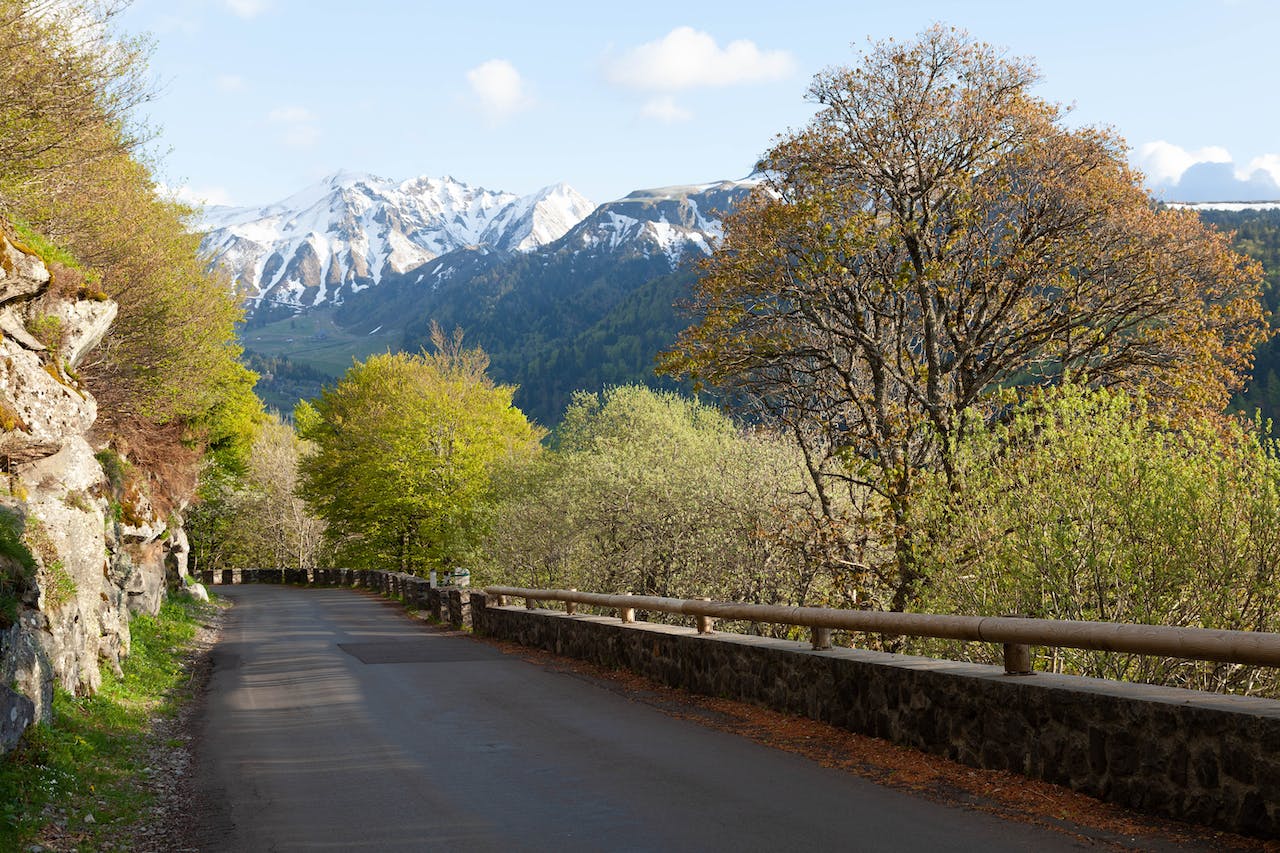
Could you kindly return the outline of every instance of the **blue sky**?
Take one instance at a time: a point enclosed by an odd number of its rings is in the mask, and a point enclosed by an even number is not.
[[[743,177],[777,133],[803,125],[812,112],[803,95],[813,73],[829,65],[853,64],[870,39],[908,39],[936,21],[966,28],[977,37],[1037,61],[1043,75],[1040,96],[1075,106],[1071,122],[1113,125],[1126,138],[1154,184],[1175,182],[1198,160],[1219,164],[1193,169],[1186,182],[1229,184],[1262,168],[1261,184],[1280,179],[1280,108],[1274,55],[1280,40],[1280,4],[1268,0],[989,2],[810,2],[806,0],[560,3],[375,0],[136,0],[120,22],[125,32],[150,33],[156,43],[151,65],[161,91],[142,111],[162,133],[158,143],[165,183],[215,203],[260,204],[278,200],[340,167],[395,178],[447,174],[469,183],[523,194],[562,180],[598,203],[638,188]]]

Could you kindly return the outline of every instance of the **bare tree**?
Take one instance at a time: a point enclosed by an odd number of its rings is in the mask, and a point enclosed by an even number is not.
[[[804,449],[820,505],[832,525],[844,564],[863,567],[869,600],[899,610],[910,602],[919,579],[909,512],[916,474],[935,465],[953,477],[951,449],[964,430],[966,408],[993,419],[1025,389],[1072,380],[1097,387],[1146,388],[1165,410],[1177,416],[1222,408],[1250,363],[1253,348],[1263,335],[1259,267],[1231,251],[1225,236],[1201,226],[1192,213],[1155,207],[1126,163],[1124,142],[1105,129],[1066,129],[1061,108],[1030,95],[1037,69],[952,29],[934,27],[909,44],[879,43],[856,68],[835,68],[817,75],[809,94],[822,108],[806,129],[784,136],[760,161],[768,180],[726,223],[725,240],[707,263],[692,306],[704,319],[682,335],[665,368],[723,388],[739,402],[781,422]],[[857,487],[879,495],[885,508],[879,536],[893,545],[891,562],[865,566],[867,552],[834,512],[836,492]]]

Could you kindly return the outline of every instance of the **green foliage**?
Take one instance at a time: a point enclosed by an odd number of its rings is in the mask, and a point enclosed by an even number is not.
[[[56,610],[68,602],[75,596],[77,589],[75,581],[64,565],[56,545],[41,521],[33,517],[28,517],[22,531],[22,541],[38,559],[35,577],[43,598],[43,609]]]
[[[492,471],[499,463],[534,452],[541,435],[511,403],[513,388],[492,383],[484,373],[488,361],[480,350],[462,350],[459,335],[448,342],[440,335],[435,354],[385,354],[354,365],[340,382],[325,390],[313,406],[302,405],[294,413],[300,436],[315,444],[315,451],[301,460],[301,494],[326,525],[343,561],[356,566],[420,572],[472,562],[475,545],[487,526]]]
[[[21,219],[14,219],[9,223],[17,238],[20,248],[28,250],[41,259],[47,266],[60,265],[76,269],[80,268],[79,262],[64,248],[56,245]]]
[[[1070,386],[1050,391],[1019,407],[1005,424],[987,428],[974,417],[956,451],[960,482],[950,486],[938,475],[923,487],[914,522],[928,534],[921,553],[926,579],[918,606],[922,611],[982,615],[1021,614],[1042,618],[1108,621],[1267,631],[1280,630],[1280,460],[1274,443],[1236,422],[1191,422],[1175,428],[1148,408],[1146,401],[1117,392],[1089,392]],[[1203,689],[1277,692],[1280,682],[1273,672],[1253,668],[1068,650],[1044,651],[1041,667],[1101,677],[1162,682]],[[981,646],[950,648],[949,654],[985,654]]]
[[[132,474],[133,469],[131,464],[115,450],[109,448],[95,453],[95,458],[101,466],[111,491],[117,494],[122,493],[128,480]]]
[[[40,580],[44,596],[45,608],[52,611],[59,609],[75,597],[77,590],[77,586],[74,578],[70,574],[61,560],[56,560],[44,567],[44,571],[40,573]]]
[[[24,522],[22,516],[8,509],[0,509],[0,629],[6,628],[15,623],[19,604],[33,581],[37,570],[37,564],[34,556],[23,539]]]
[[[95,458],[102,467],[107,481],[108,520],[118,522],[137,527],[143,526],[146,521],[142,516],[140,510],[145,486],[144,473],[115,450],[109,447],[95,454]]]
[[[767,435],[745,433],[716,409],[677,394],[632,386],[609,389],[601,395],[578,393],[569,406],[557,434],[558,449],[508,473],[489,549],[492,573],[521,584],[684,597],[699,596],[787,604],[823,603],[823,581],[790,542],[790,528],[802,514],[804,503],[800,456],[787,445]]]
[[[56,315],[41,315],[28,322],[28,330],[37,340],[56,353],[61,349],[64,331],[61,318]]]
[[[269,421],[262,400],[253,392],[257,374],[237,363],[229,366],[226,373],[219,381],[213,404],[198,420],[203,428],[209,461],[214,465],[236,474],[242,473],[246,470],[254,442],[260,430]]]
[[[55,697],[52,724],[33,726],[18,749],[0,763],[0,850],[27,849],[46,820],[43,809],[50,805],[65,811],[82,850],[111,849],[122,826],[144,818],[151,796],[141,784],[148,741],[148,720],[153,713],[171,714],[190,695],[187,680],[182,677],[182,655],[194,636],[197,624],[211,612],[211,606],[184,598],[165,601],[158,617],[136,616],[131,623],[131,655],[124,661],[122,679],[105,670],[101,692],[92,697],[76,698],[60,690]],[[95,824],[84,823],[85,814],[93,813]]]
[[[1262,264],[1265,272],[1262,298],[1273,329],[1280,328],[1280,223],[1280,210],[1256,210],[1234,211],[1203,210],[1198,212],[1202,220],[1223,230],[1235,232],[1234,247]],[[1232,399],[1232,408],[1250,415],[1260,409],[1264,418],[1280,422],[1280,337],[1273,336],[1257,346],[1251,379],[1243,390]]]
[[[203,476],[199,503],[188,511],[187,524],[195,566],[208,569],[239,568],[260,566],[304,568],[328,564],[329,552],[322,550],[323,523],[311,514],[297,493],[299,459],[311,450],[309,445],[298,438],[291,427],[274,415],[259,427],[240,471],[234,472],[223,466],[210,465]]]
[[[239,364],[234,325],[240,315],[226,281],[207,272],[199,251],[200,236],[188,227],[192,209],[163,198],[148,165],[134,151],[144,133],[130,121],[130,110],[149,95],[145,45],[116,33],[113,22],[125,4],[75,0],[58,3],[0,0],[0,140],[0,213],[15,221],[21,240],[49,262],[53,279],[49,294],[55,298],[104,299],[103,282],[120,308],[104,342],[77,367],[99,405],[98,432],[120,445],[148,474],[152,504],[157,508],[184,503],[192,494],[201,441],[207,430],[214,441],[243,447],[248,444],[239,425],[253,381]],[[56,352],[62,333],[50,316],[35,321],[32,331]],[[62,365],[55,360],[49,374],[78,391],[79,378],[66,382]]]

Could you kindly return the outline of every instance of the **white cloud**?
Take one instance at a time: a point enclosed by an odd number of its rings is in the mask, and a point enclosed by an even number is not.
[[[671,96],[661,96],[647,101],[641,109],[641,114],[645,117],[668,123],[672,123],[689,120],[694,116],[690,111],[679,106]]]
[[[293,123],[312,122],[316,116],[304,107],[294,106],[287,106],[274,109],[268,114],[268,120],[274,123]]]
[[[190,204],[203,205],[229,205],[233,204],[232,198],[229,191],[222,187],[195,187],[183,186],[178,189],[176,194],[179,199]]]
[[[308,147],[314,145],[322,134],[316,125],[317,117],[309,110],[303,107],[290,105],[273,109],[267,117],[270,123],[282,126],[280,141],[291,147]]]
[[[1136,160],[1139,167],[1153,184],[1176,184],[1186,170],[1197,163],[1232,163],[1232,157],[1226,149],[1219,146],[1209,146],[1193,151],[1189,151],[1166,141],[1158,140],[1138,147]]]
[[[267,0],[224,0],[225,6],[234,14],[242,18],[249,19],[255,17],[265,11],[268,5]]]
[[[646,91],[676,91],[700,87],[714,87],[776,80],[792,75],[796,63],[788,52],[780,50],[763,51],[749,40],[735,40],[722,48],[711,35],[685,26],[676,28],[661,39],[638,46],[606,64],[605,72],[608,79],[615,84]]]
[[[1265,154],[1254,158],[1247,164],[1237,164],[1226,149],[1220,146],[1208,146],[1195,150],[1189,150],[1163,140],[1141,145],[1133,155],[1134,162],[1146,175],[1149,189],[1159,198],[1170,201],[1187,202],[1248,202],[1280,200],[1280,154]]]
[[[473,94],[478,100],[480,109],[492,121],[501,121],[531,106],[533,101],[519,72],[509,61],[493,58],[466,72],[466,78]]]
[[[215,80],[215,87],[220,91],[229,93],[243,91],[246,87],[246,82],[242,76],[231,74],[224,74],[218,76]]]
[[[1260,169],[1270,174],[1273,179],[1280,184],[1280,154],[1265,154],[1260,156],[1253,158],[1248,165],[1246,171],[1247,175],[1251,176],[1255,171]]]
[[[228,190],[222,187],[207,187],[197,188],[186,185],[174,187],[163,184],[157,184],[157,191],[162,197],[171,198],[190,205],[197,206],[230,205],[234,203]]]

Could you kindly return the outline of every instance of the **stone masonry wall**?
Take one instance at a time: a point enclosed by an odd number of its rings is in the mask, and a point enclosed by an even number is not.
[[[408,607],[427,612],[434,620],[446,623],[456,629],[471,627],[470,590],[456,587],[431,587],[427,579],[402,573],[371,570],[333,569],[247,569],[205,570],[199,573],[202,581],[207,585],[261,583],[339,586],[368,589],[388,597],[400,599]]]
[[[730,634],[699,635],[693,629],[513,607],[489,606],[483,593],[469,596],[476,632],[611,667],[625,667],[660,682],[704,694],[749,701],[940,755],[971,766],[1012,771],[1065,786],[1136,809],[1263,837],[1280,837],[1280,701],[1040,673],[1029,676],[1007,676],[1002,668],[852,649],[812,650],[806,643]]]
[[[1002,668],[844,648],[816,651],[804,643],[725,633],[699,634],[688,628],[542,610],[490,605],[485,593],[455,588],[433,588],[422,578],[390,572],[342,569],[288,570],[247,569],[203,574],[205,583],[293,583],[357,587],[398,598],[457,628],[471,624],[478,633],[610,667],[626,668],[665,684],[708,695],[743,700],[811,718],[983,768],[1010,771],[1069,787],[1131,808],[1262,837],[1280,838],[1280,701],[1042,673],[1008,677]]]

